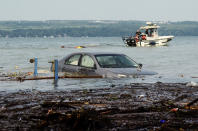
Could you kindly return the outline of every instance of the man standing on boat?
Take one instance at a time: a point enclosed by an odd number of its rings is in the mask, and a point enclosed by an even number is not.
[[[141,40],[142,42],[141,34],[142,34],[140,30],[138,29],[136,32],[136,38],[135,36],[136,41],[137,42],[135,43],[140,42],[140,47],[141,45]]]
[[[136,36],[140,36],[141,34],[140,30],[138,29],[136,32]]]

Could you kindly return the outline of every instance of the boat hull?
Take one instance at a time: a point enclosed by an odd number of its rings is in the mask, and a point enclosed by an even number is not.
[[[156,37],[147,37],[147,39],[145,40],[137,41],[136,42],[134,37],[124,37],[123,39],[124,43],[128,46],[135,46],[133,47],[138,46],[167,46],[169,41],[170,41],[175,37],[173,36],[160,36]]]

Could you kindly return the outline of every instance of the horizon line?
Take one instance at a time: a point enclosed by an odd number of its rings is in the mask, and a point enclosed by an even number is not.
[[[15,22],[16,21],[16,22],[25,21],[31,21],[29,22],[33,21],[37,22],[35,21],[142,21],[149,22],[147,21],[152,22],[198,22],[198,20],[134,20],[130,19],[132,20],[128,19],[129,20],[125,19],[127,20],[119,19],[121,20],[106,19],[51,19],[41,20],[43,19],[37,20],[32,20],[24,19],[22,20],[0,20],[0,22],[4,22],[11,21]]]

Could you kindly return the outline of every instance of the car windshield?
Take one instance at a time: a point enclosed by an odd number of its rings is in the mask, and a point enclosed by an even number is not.
[[[134,61],[128,57],[124,55],[112,54],[103,54],[101,55],[95,55],[97,61],[101,68],[137,68],[138,66],[138,64]]]

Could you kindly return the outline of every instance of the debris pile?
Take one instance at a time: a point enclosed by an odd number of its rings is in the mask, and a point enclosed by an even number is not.
[[[186,129],[195,130],[198,126],[198,105],[197,103],[198,99],[197,88],[187,87],[186,84],[178,84],[162,83],[158,82],[153,84],[139,84],[134,83],[129,85],[121,86],[114,85],[108,88],[96,89],[68,90],[63,90],[45,91],[45,92],[34,90],[29,90],[10,93],[0,92],[0,124],[1,130],[188,130]]]

